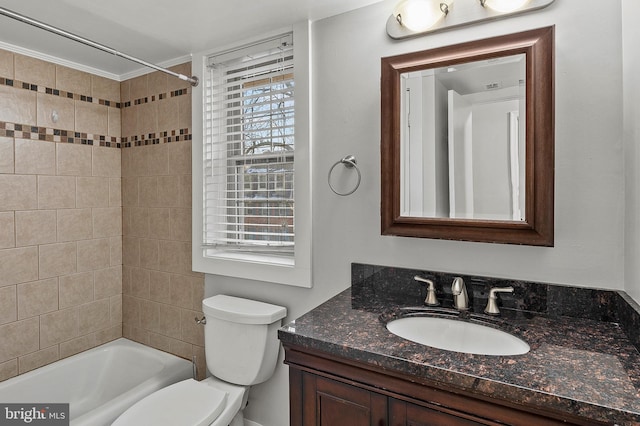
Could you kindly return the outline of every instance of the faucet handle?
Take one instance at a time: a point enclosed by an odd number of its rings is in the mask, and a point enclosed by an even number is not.
[[[422,282],[427,284],[427,295],[424,301],[424,305],[429,306],[439,306],[440,304],[436,296],[435,285],[433,281],[416,275],[413,280],[417,281]]]
[[[489,296],[486,308],[485,308],[484,312],[489,315],[496,315],[494,316],[500,315],[500,311],[497,304],[497,298],[496,293],[502,292],[507,293],[513,293],[515,289],[511,286],[507,287],[499,288],[491,288],[489,292]]]

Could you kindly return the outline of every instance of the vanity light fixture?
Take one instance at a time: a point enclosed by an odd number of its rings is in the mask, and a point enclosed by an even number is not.
[[[490,20],[503,19],[513,15],[531,12],[548,6],[556,0],[456,0],[455,7],[453,5],[453,0],[401,0],[397,5],[387,21],[386,28],[387,34],[394,39],[403,39],[422,35],[446,29],[450,29]]]
[[[396,21],[402,26],[411,31],[418,32],[426,31],[435,25],[435,24],[448,15],[450,6],[452,1],[447,2],[435,0],[404,0],[399,3],[394,13]]]
[[[479,0],[481,6],[490,8],[497,12],[504,13],[510,13],[516,11],[524,6],[529,0]]]

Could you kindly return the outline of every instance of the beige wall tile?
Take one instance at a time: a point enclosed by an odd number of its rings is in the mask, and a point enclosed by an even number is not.
[[[192,345],[188,343],[176,339],[172,339],[171,348],[169,352],[177,356],[190,360],[192,359]]]
[[[170,209],[166,208],[151,208],[148,210],[149,230],[149,237],[156,239],[171,239],[171,222]]]
[[[0,381],[3,381],[13,377],[17,376],[18,372],[18,364],[17,358],[1,363],[0,364]],[[1,65],[1,60],[0,63]]]
[[[93,238],[116,237],[122,235],[122,209],[119,207],[111,207],[109,208],[96,208],[92,210],[93,218]]]
[[[171,290],[170,290],[172,305],[188,309],[192,309],[193,303],[193,289],[191,281],[191,277],[183,275],[171,274]]]
[[[176,99],[178,100],[178,111],[179,117],[178,124],[178,128],[183,129],[192,129],[192,99],[191,94],[187,95],[180,96]]]
[[[124,207],[131,207],[138,206],[139,191],[138,188],[138,177],[122,177],[122,202]]]
[[[131,80],[128,80],[120,82],[119,87],[120,85],[120,99],[123,103],[131,100],[131,95],[130,97],[131,89]]]
[[[139,206],[144,207],[153,207],[158,206],[158,195],[159,191],[158,184],[158,178],[154,176],[149,177],[142,177],[138,178],[139,198]]]
[[[3,342],[0,346],[0,362],[2,362],[37,351],[39,348],[39,322],[37,316],[26,320],[14,322],[0,326],[0,342]]]
[[[64,342],[60,343],[59,347],[60,349],[60,359],[68,357],[95,347],[97,345],[96,340],[96,336],[93,334],[89,334]]]
[[[147,74],[148,84],[147,94],[156,95],[167,92],[168,82],[169,77],[167,74],[157,71]]]
[[[180,309],[176,307],[162,304],[159,304],[160,313],[158,323],[158,332],[162,334],[173,338],[182,340],[181,323],[181,318]]]
[[[19,375],[24,373],[54,362],[59,359],[58,345],[55,345],[48,348],[23,356],[18,359],[19,369]]]
[[[119,178],[109,178],[109,206],[114,207],[118,206],[122,206],[122,180]]]
[[[180,203],[180,182],[178,176],[158,176],[158,205],[164,207],[178,207]]]
[[[76,184],[76,207],[109,207],[109,180],[101,177],[77,177]]]
[[[128,266],[135,267],[139,267],[140,263],[140,242],[138,238],[127,237],[123,237],[123,265]]]
[[[137,119],[139,106],[135,105],[121,110],[121,137],[129,137],[133,136],[137,134],[138,121]],[[126,150],[131,150],[131,148],[126,148]]]
[[[154,271],[150,271],[150,285],[149,298],[154,301],[167,304],[172,304],[171,293],[170,274],[162,272]]]
[[[39,275],[40,279],[66,275],[75,273],[77,260],[76,257],[76,242],[63,243],[43,245],[39,246]]]
[[[58,143],[56,145],[57,163],[57,174],[67,176],[92,176],[92,147],[84,145],[74,144],[66,144]]]
[[[118,294],[109,298],[110,304],[110,322],[112,326],[120,325],[120,330],[121,328],[122,320],[123,316],[122,311],[122,294]]]
[[[36,125],[36,92],[5,86],[0,86],[0,120],[5,122],[29,125]]]
[[[159,330],[159,309],[161,305],[157,303],[147,300],[140,300],[140,324],[141,328],[151,331],[158,332]]]
[[[0,211],[19,210],[25,210],[37,208],[36,176],[22,175],[0,175]]]
[[[21,284],[17,285],[17,297],[18,319],[23,319],[54,311],[58,309],[58,297],[59,293],[58,286],[58,278],[44,280]]]
[[[119,149],[102,147],[93,147],[93,168],[92,170],[93,176],[110,177],[121,177],[121,150]]]
[[[198,324],[194,321],[194,317],[201,317],[203,312],[182,309],[181,312],[181,340],[195,345],[204,346],[204,327]]]
[[[87,208],[88,209],[62,209],[57,211],[57,238],[58,242],[63,242],[83,240],[89,239],[93,237],[92,218],[92,210]]]
[[[129,99],[126,99],[132,101],[138,99],[143,98],[149,95],[148,84],[148,74],[147,74],[128,80],[130,90]]]
[[[59,65],[56,65],[56,89],[87,96],[91,96],[91,82],[92,78],[91,74],[84,72]]]
[[[55,210],[35,210],[31,211],[15,211],[16,233],[16,244],[18,247],[44,244],[55,243],[57,239],[57,222]]]
[[[5,174],[11,174],[15,172],[14,163],[14,142],[13,138],[7,137],[0,137],[0,173]],[[0,54],[2,52],[0,49]]]
[[[65,97],[50,95],[42,93],[37,93],[37,113],[36,118],[38,126],[57,129],[68,130],[70,131],[75,129],[75,111],[74,100]]]
[[[27,247],[25,248],[19,248],[0,250],[0,287],[15,284],[38,280],[38,247]]]
[[[189,175],[192,173],[191,166],[191,141],[182,141],[180,142],[172,143],[168,144],[169,160],[169,175]]]
[[[130,213],[130,235],[134,236],[143,237],[148,237],[149,233],[149,209],[145,208],[136,208],[138,207],[129,209]]]
[[[192,175],[181,175],[180,178],[180,202],[179,207],[187,208],[191,208],[192,204]]]
[[[18,174],[31,174],[56,175],[56,144],[49,142],[37,141],[21,139],[15,139],[15,172]]]
[[[122,235],[118,237],[113,237],[109,239],[110,243],[110,265],[113,266],[122,265],[123,251]]]
[[[164,99],[157,101],[157,114],[158,118],[157,129],[160,131],[169,131],[178,129],[179,123],[178,98],[174,97],[169,97]]]
[[[150,333],[149,343],[151,347],[166,352],[170,352],[171,348],[171,340],[176,340],[156,333]]]
[[[38,208],[43,209],[72,208],[76,208],[76,181],[75,177],[69,176],[38,176]]]
[[[40,347],[48,347],[62,342],[67,341],[79,336],[79,324],[78,307],[75,307],[46,314],[40,316]]]
[[[15,227],[14,212],[0,212],[0,249],[12,248],[16,246],[15,241]]]
[[[197,380],[203,380],[206,376],[207,372],[206,363],[206,358],[205,353],[204,344],[202,345],[192,345],[192,354],[188,359],[196,359],[196,366],[197,374],[196,376]]]
[[[140,321],[140,299],[132,296],[123,295],[123,324],[133,327],[139,327]]]
[[[193,300],[192,309],[197,310],[202,310],[202,302],[204,299],[204,277],[192,277]]]
[[[139,165],[141,171],[141,175],[160,176],[168,174],[169,166],[169,158],[168,145],[170,144],[162,143],[164,144],[151,145],[134,149],[140,154],[140,162],[143,163]]]
[[[10,286],[0,287],[0,324],[4,324],[12,322],[17,320],[17,293],[15,284]]]
[[[11,79],[15,78],[14,77],[14,54],[6,50],[0,49],[0,76]],[[1,375],[0,380],[2,380]]]
[[[133,155],[134,149],[132,148],[123,148],[119,151],[121,151],[121,177],[127,177],[132,176],[134,171],[132,163],[133,159]]]
[[[131,271],[131,294],[132,296],[144,299],[150,299],[150,271],[145,269],[139,268],[132,268]]]
[[[94,300],[94,277],[92,272],[85,272],[77,274],[63,276],[59,278],[59,308],[62,309],[91,302]]]
[[[118,324],[106,329],[98,331],[92,334],[95,336],[95,345],[101,345],[119,338],[123,336],[123,328],[122,323],[118,323]]]
[[[118,266],[95,271],[94,274],[94,296],[96,300],[111,297],[122,293],[122,267]]]
[[[191,213],[191,209],[171,209],[171,239],[178,241],[191,241]]]
[[[102,77],[101,76],[91,75],[91,79],[92,87],[91,95],[95,98],[107,100],[114,102],[120,102],[121,96],[121,83],[117,81]]]
[[[103,329],[110,327],[110,303],[109,299],[103,299],[91,303],[79,306],[78,310],[79,326],[78,330],[80,335],[84,335]]]
[[[144,239],[140,239],[140,266],[143,268],[157,270],[159,266],[158,262],[159,260],[159,244],[158,240]]]
[[[168,241],[160,241],[159,248],[159,268],[161,271],[181,274],[187,274],[191,273],[191,243]]]
[[[155,133],[159,131],[158,120],[158,106],[157,102],[148,103],[137,105],[137,121],[136,134],[145,135],[151,133]]]
[[[114,137],[121,137],[122,133],[122,117],[121,110],[113,107],[108,107],[108,131],[107,135]]]
[[[106,268],[110,266],[110,244],[109,239],[93,239],[95,240],[78,241],[77,246],[77,267],[79,272],[101,269]]]
[[[54,64],[49,62],[19,54],[14,54],[15,68],[15,79],[45,87],[51,88],[55,88],[55,76],[56,70]]]
[[[95,104],[79,101],[75,101],[75,122],[76,124],[75,131],[80,132],[97,135],[107,135],[108,131],[108,123],[109,107],[103,105]]]

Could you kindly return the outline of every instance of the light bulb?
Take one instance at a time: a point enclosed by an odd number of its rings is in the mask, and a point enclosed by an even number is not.
[[[432,27],[448,13],[448,8],[452,1],[445,2],[436,0],[406,0],[398,5],[395,14],[401,25],[412,31],[417,32],[425,31]]]
[[[515,11],[523,7],[529,0],[485,0],[482,6],[486,6],[498,12],[503,13],[507,13]]]

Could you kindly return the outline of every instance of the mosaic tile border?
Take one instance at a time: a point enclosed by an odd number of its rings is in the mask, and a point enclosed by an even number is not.
[[[121,138],[111,136],[90,134],[86,133],[65,130],[14,123],[4,122],[0,121],[0,137],[7,137],[57,143],[67,143],[116,148],[121,148]]]
[[[171,98],[186,95],[191,93],[191,88],[186,88],[173,91],[166,93],[161,93],[157,95],[153,95],[128,101],[122,103],[122,109],[130,107],[148,103],[166,99],[171,96]]]
[[[122,107],[122,103],[93,97],[65,91],[46,87],[17,80],[0,77],[0,85],[20,89],[38,92],[39,93],[51,95],[75,100],[90,103],[111,107],[119,109]]]
[[[154,145],[164,143],[168,143],[192,140],[192,135],[187,127],[186,129],[181,129],[140,135],[136,135],[122,138],[122,148],[129,148],[141,146]]]

